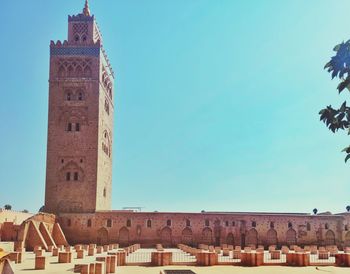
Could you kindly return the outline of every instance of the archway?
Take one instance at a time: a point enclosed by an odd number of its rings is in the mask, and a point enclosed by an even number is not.
[[[254,228],[253,228],[249,230],[246,236],[246,240],[245,242],[246,246],[252,246],[256,247],[258,244],[258,233],[256,229]]]
[[[207,227],[202,230],[202,243],[205,244],[210,245],[212,242],[212,230],[209,228]]]
[[[335,235],[333,231],[332,230],[328,230],[326,233],[325,238],[325,243],[326,247],[328,245],[335,245]]]
[[[183,229],[182,234],[182,243],[188,245],[192,245],[193,241],[192,231],[191,229],[187,227],[188,228]]]
[[[129,244],[129,231],[126,227],[122,227],[119,231],[119,244],[122,246],[128,246]]]
[[[277,231],[274,229],[272,228],[268,230],[267,235],[267,245],[277,245],[278,241],[277,236]]]
[[[344,246],[346,247],[350,247],[350,231],[346,233],[345,236]]]
[[[97,232],[97,244],[100,245],[104,245],[108,244],[108,232],[106,228],[100,228]]]
[[[228,233],[227,238],[226,236],[226,241],[227,245],[234,245],[234,237],[232,233]]]
[[[168,227],[164,227],[161,231],[161,242],[164,247],[170,247],[172,244],[172,230]]]
[[[296,231],[293,229],[291,228],[287,230],[286,235],[286,244],[290,246],[292,245],[296,245],[297,243],[296,235]]]

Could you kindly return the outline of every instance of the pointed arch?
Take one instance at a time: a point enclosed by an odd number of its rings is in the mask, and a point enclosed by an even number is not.
[[[328,245],[335,245],[335,234],[332,230],[328,230],[325,235],[325,243],[326,247]]]
[[[69,65],[67,69],[68,78],[69,77],[74,77],[74,71],[73,66]]]
[[[64,66],[62,65],[60,65],[58,71],[58,77],[62,78],[66,76],[66,70]]]
[[[188,245],[192,245],[193,241],[193,235],[192,230],[188,227],[187,227],[182,230],[182,243]]]
[[[97,232],[97,244],[102,245],[108,244],[108,232],[106,228],[100,228]]]
[[[292,228],[291,228],[287,230],[286,235],[286,244],[290,246],[292,245],[296,245],[297,244],[296,231]]]
[[[84,77],[87,78],[91,78],[92,76],[92,71],[90,67],[88,66],[86,66],[84,70]]]
[[[349,231],[345,234],[345,238],[344,245],[346,247],[350,247],[350,231]]]
[[[258,233],[256,229],[255,228],[251,228],[247,233],[246,235],[246,239],[245,242],[246,246],[257,246],[258,244]]]
[[[277,245],[278,241],[277,235],[277,231],[274,229],[272,228],[268,230],[267,235],[267,245]]]
[[[81,66],[79,65],[78,65],[75,70],[75,75],[78,79],[79,78],[83,76],[83,71]]]
[[[227,238],[226,236],[226,241],[227,245],[234,245],[234,237],[233,233],[228,233]]]
[[[171,228],[167,227],[164,227],[161,231],[161,242],[164,247],[170,247],[172,244],[172,232]]]
[[[205,227],[202,231],[202,243],[204,244],[208,244],[208,245],[212,244],[212,238],[213,236],[212,229],[208,227]]]
[[[85,175],[84,170],[74,161],[72,160],[68,162],[59,170],[59,176],[61,181],[83,182],[85,177]]]
[[[129,231],[126,227],[122,227],[119,231],[119,244],[122,246],[128,246],[129,244]]]

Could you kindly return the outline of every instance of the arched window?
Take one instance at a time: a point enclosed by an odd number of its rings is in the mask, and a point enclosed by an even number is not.
[[[78,181],[79,180],[79,176],[78,172],[74,172],[74,181]]]
[[[92,77],[92,72],[89,66],[86,66],[84,70],[84,77],[88,78]]]
[[[129,218],[126,223],[127,228],[128,227],[131,227],[131,220]]]
[[[235,226],[235,221],[232,221],[232,226]]]
[[[61,65],[58,70],[58,77],[60,77],[61,78],[66,76],[66,71],[64,66],[62,65]]]
[[[76,123],[75,125],[75,129],[78,133],[80,130],[80,123]]]
[[[291,222],[288,222],[288,228],[292,228],[293,226]]]
[[[75,70],[75,73],[76,77],[80,78],[81,77],[83,76],[83,72],[81,66],[77,66]]]
[[[256,227],[256,221],[252,221],[252,227]]]
[[[275,226],[274,222],[270,222],[270,228],[274,228]]]
[[[225,221],[226,228],[227,227],[229,226],[229,222],[227,221]]]
[[[167,220],[166,224],[168,224],[166,225],[170,227],[172,223],[170,219],[168,220]]]
[[[74,70],[72,66],[69,66],[68,69],[68,77],[73,77],[74,75]]]
[[[91,227],[92,223],[90,218],[87,222],[87,227]]]
[[[80,91],[78,94],[78,100],[81,101],[83,100],[83,92]]]
[[[60,179],[62,182],[65,181],[77,181],[81,182],[84,181],[84,171],[77,163],[73,161],[70,161],[61,167],[60,174]]]
[[[210,224],[208,219],[206,219],[205,222],[205,226],[207,226],[207,228]]]
[[[107,227],[112,227],[112,221],[113,220],[109,219],[107,221]]]
[[[79,42],[80,38],[78,34],[77,33],[74,37],[74,41],[77,42]]]
[[[325,225],[325,229],[329,229],[329,226],[327,222]]]
[[[71,92],[67,92],[66,96],[66,100],[69,101],[73,100],[72,99],[72,96]]]
[[[189,219],[186,219],[186,225],[187,227],[191,226],[191,223]]]
[[[86,42],[87,38],[84,34],[82,37],[82,41],[85,42]]]
[[[150,228],[152,227],[152,223],[151,220],[147,220],[147,227]]]
[[[308,223],[306,224],[307,228],[307,231],[311,231],[311,227],[310,223]]]
[[[67,126],[67,131],[70,132],[72,131],[72,123],[68,123]]]
[[[107,99],[106,98],[104,107],[107,114],[109,114],[109,103]]]
[[[103,192],[103,196],[106,197],[106,188],[104,188]]]

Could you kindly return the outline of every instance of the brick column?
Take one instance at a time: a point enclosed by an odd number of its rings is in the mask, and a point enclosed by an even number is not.
[[[126,255],[125,251],[119,251],[116,253],[117,257],[117,265],[120,266],[125,266],[126,264]]]
[[[35,257],[35,269],[38,270],[44,270],[46,267],[46,257],[44,256],[39,256]]]

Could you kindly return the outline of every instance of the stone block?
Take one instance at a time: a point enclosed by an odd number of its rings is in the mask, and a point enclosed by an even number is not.
[[[110,258],[110,273],[115,273],[116,271],[116,255],[111,255]]]
[[[95,274],[95,263],[90,263],[89,268],[89,274]]]
[[[78,250],[77,251],[77,259],[83,259],[84,257],[84,252],[86,252],[82,249]]]
[[[46,268],[46,257],[44,256],[36,256],[35,259],[35,269],[38,270],[45,270]]]
[[[281,252],[277,250],[273,250],[275,251],[270,251],[271,255],[271,259],[280,259],[281,255]]]
[[[13,252],[9,253],[8,257],[10,261],[15,262],[13,263],[17,264],[21,262],[20,258],[20,254],[22,253],[19,252]]]
[[[38,257],[44,256],[43,255],[43,250],[41,249],[39,249],[35,251],[35,256]]]
[[[88,256],[94,256],[95,255],[95,251],[96,251],[94,247],[89,247],[88,254]]]
[[[89,264],[75,264],[74,267],[74,273],[89,274]]]
[[[103,274],[107,273],[105,271],[105,263],[103,262],[96,262],[95,265],[95,270],[94,274]]]
[[[71,263],[72,259],[72,253],[70,252],[59,252],[58,257],[58,262],[61,263]]]
[[[34,250],[34,253],[39,250],[42,250],[42,247],[40,246],[35,246],[33,252]]]
[[[55,256],[53,257],[58,256],[59,250],[58,248],[53,248],[52,252],[52,256]]]
[[[72,252],[72,247],[70,246],[66,246],[65,249],[66,252]]]
[[[101,254],[103,249],[102,246],[97,246],[96,252],[97,254]]]

